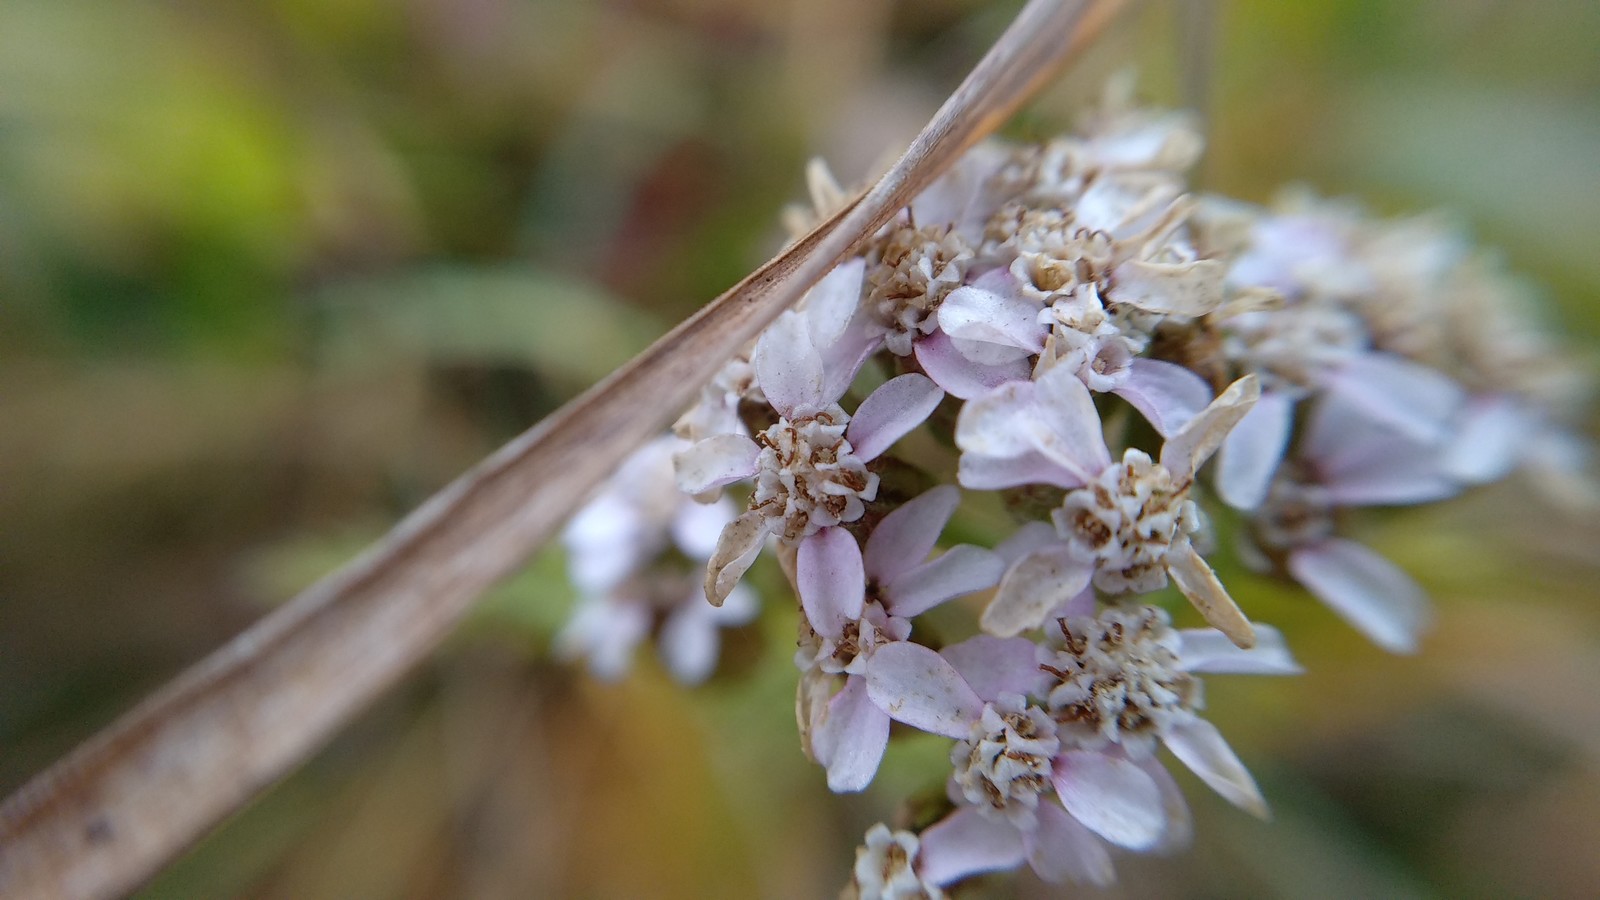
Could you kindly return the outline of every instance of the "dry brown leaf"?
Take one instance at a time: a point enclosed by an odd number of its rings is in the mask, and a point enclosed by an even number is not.
[[[1009,118],[1034,90],[1111,18],[1119,0],[1032,0],[890,171],[858,203],[836,215],[689,319],[620,370],[485,460],[406,517],[386,538],[212,654],[0,804],[0,896],[94,898],[119,895],[138,885],[220,820],[316,750],[330,734],[433,650],[485,589],[520,565],[631,450],[659,431],[721,364],[970,147]]]

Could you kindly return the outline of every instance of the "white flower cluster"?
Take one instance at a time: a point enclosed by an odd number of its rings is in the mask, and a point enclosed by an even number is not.
[[[1138,851],[1176,846],[1187,840],[1187,806],[1155,752],[1161,745],[1233,804],[1262,815],[1266,805],[1247,771],[1201,711],[1200,673],[1286,674],[1297,670],[1277,631],[1249,621],[1205,559],[1215,546],[1205,509],[1213,496],[1245,514],[1240,550],[1249,564],[1299,583],[1383,649],[1414,650],[1430,616],[1422,591],[1392,563],[1344,534],[1342,509],[1436,502],[1522,467],[1571,498],[1584,486],[1582,445],[1567,428],[1584,399],[1578,371],[1533,319],[1523,289],[1433,221],[1377,222],[1348,207],[1295,195],[1270,210],[1187,193],[1185,175],[1201,145],[1185,116],[1144,111],[1112,98],[1081,132],[1035,147],[979,146],[730,363],[677,425],[674,498],[624,472],[570,532],[579,583],[604,544],[631,578],[593,579],[598,596],[569,630],[607,664],[648,628],[631,624],[607,645],[588,616],[602,602],[648,610],[684,617],[679,580],[640,578],[690,496],[720,505],[715,542],[678,539],[677,556],[706,560],[700,615],[749,603],[738,583],[765,545],[776,545],[801,605],[798,707],[803,744],[837,792],[861,790],[875,777],[894,720],[953,740],[947,815],[915,834],[876,826],[857,857],[854,897],[933,897],[962,877],[1027,864],[1046,880],[1111,881],[1110,846]],[[992,548],[938,545],[963,496],[959,489],[1000,493],[1019,525]],[[938,604],[993,588],[970,637],[936,652],[913,639],[917,617]],[[1172,583],[1213,627],[1178,631],[1142,596]],[[845,197],[822,168],[812,168],[813,222]],[[899,450],[899,439],[925,426],[955,457]],[[937,485],[914,497],[903,487],[912,469]],[[722,489],[743,484],[744,512],[727,508]],[[710,670],[702,652],[690,674]]]

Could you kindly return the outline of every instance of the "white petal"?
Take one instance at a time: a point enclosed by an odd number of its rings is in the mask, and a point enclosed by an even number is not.
[[[910,618],[952,599],[992,587],[999,581],[1006,568],[1004,561],[992,551],[970,545],[957,545],[938,557],[899,576],[883,587],[886,608],[893,615]]]
[[[1462,489],[1460,483],[1446,471],[1444,447],[1438,442],[1418,440],[1372,418],[1370,412],[1340,394],[1328,393],[1319,401],[1308,426],[1305,445],[1332,503],[1349,506],[1413,504],[1451,497]]]
[[[1055,366],[1036,382],[1035,414],[1039,432],[1036,438],[1036,449],[1047,457],[1088,481],[1112,463],[1106,446],[1101,422],[1088,389],[1077,376],[1065,366]]]
[[[1256,509],[1264,502],[1273,476],[1286,451],[1291,431],[1293,412],[1293,400],[1282,392],[1270,391],[1263,393],[1254,407],[1245,414],[1225,437],[1220,447],[1214,481],[1218,495],[1233,508],[1246,510]]]
[[[864,679],[852,676],[846,679],[845,687],[830,700],[820,721],[815,724],[811,737],[813,752],[826,768],[829,788],[836,793],[856,792],[867,788],[878,769],[888,740],[891,719],[868,698]]]
[[[1231,803],[1261,818],[1269,818],[1267,805],[1252,777],[1214,726],[1205,720],[1196,718],[1189,722],[1172,727],[1162,736],[1165,744],[1177,758],[1211,788]]]
[[[1196,608],[1207,622],[1224,634],[1240,648],[1252,647],[1256,639],[1252,625],[1217,578],[1214,572],[1191,545],[1168,553],[1166,563],[1168,572],[1176,586]]]
[[[1108,887],[1115,882],[1115,873],[1110,855],[1104,843],[1083,825],[1054,803],[1041,803],[1037,812],[1037,826],[1031,837],[1028,858],[1031,867],[1040,878],[1048,882],[1057,883],[1068,881]]]
[[[804,298],[804,312],[812,345],[816,348],[825,348],[839,341],[860,305],[861,292],[865,274],[865,259],[855,257],[837,266],[814,285]]]
[[[907,502],[886,516],[873,530],[865,545],[864,560],[866,573],[881,583],[885,583],[923,563],[936,545],[939,536],[960,503],[960,490],[951,485],[940,485]]]
[[[1040,626],[1055,609],[1069,602],[1088,585],[1093,574],[1093,563],[1080,560],[1073,555],[1067,545],[1057,543],[1037,550],[1022,558],[1007,571],[994,598],[981,616],[981,625],[986,632],[1004,637],[1009,637]]]
[[[1060,543],[1060,539],[1053,526],[1045,522],[1033,521],[1021,525],[1011,536],[995,547],[995,551],[1006,563],[1008,568],[1023,557],[1047,546]]]
[[[674,544],[686,555],[695,560],[706,560],[714,552],[721,529],[737,516],[735,508],[724,498],[714,503],[680,502],[670,525]]]
[[[739,584],[731,590],[720,607],[704,607],[705,613],[710,619],[721,627],[733,627],[746,624],[754,620],[760,613],[759,595],[747,585]],[[695,596],[692,601],[698,605],[703,598]]]
[[[1191,812],[1181,788],[1159,759],[1152,755],[1135,762],[1157,785],[1160,790],[1167,819],[1166,829],[1160,842],[1151,849],[1155,852],[1177,851],[1185,848],[1191,843],[1193,836],[1193,821]]]
[[[1021,864],[1025,857],[1026,849],[1022,833],[1007,822],[990,819],[971,806],[957,810],[919,835],[920,844],[918,869],[926,880],[936,885],[946,885],[979,873],[1006,870]]]
[[[940,329],[955,340],[958,348],[963,347],[962,341],[991,344],[1026,351],[1026,355],[1038,354],[1043,348],[1047,327],[1038,321],[1039,305],[1016,294],[999,293],[974,286],[963,286],[950,293],[941,304],[937,313]]]
[[[1212,399],[1210,388],[1202,378],[1184,367],[1166,362],[1144,358],[1135,358],[1130,362],[1127,381],[1113,390],[1137,409],[1163,437],[1169,437],[1208,405]]]
[[[1223,300],[1223,286],[1226,267],[1220,261],[1208,260],[1171,264],[1132,260],[1116,267],[1109,299],[1152,312],[1197,317],[1215,310]]]
[[[715,669],[720,649],[720,629],[710,614],[714,610],[695,597],[693,604],[681,606],[668,615],[658,638],[658,651],[669,671],[680,684],[695,686],[706,680]]]
[[[958,482],[961,486],[975,490],[995,490],[1030,484],[1049,484],[1068,489],[1084,485],[1084,478],[1038,453],[1031,452],[1018,456],[1001,458],[963,452],[958,464]]]
[[[1374,418],[1418,440],[1435,441],[1445,436],[1449,422],[1459,413],[1466,401],[1465,392],[1453,380],[1434,369],[1393,354],[1373,352],[1357,356],[1332,376],[1329,385],[1331,390],[1356,403]]]
[[[1234,382],[1197,415],[1182,426],[1163,446],[1160,459],[1162,465],[1179,477],[1192,476],[1217,448],[1230,430],[1256,403],[1260,395],[1259,381],[1253,373]]]
[[[759,554],[766,534],[765,518],[759,512],[747,512],[728,524],[721,533],[716,551],[708,561],[705,583],[706,596],[713,606],[720,606]]]
[[[974,362],[958,351],[948,336],[938,331],[915,342],[913,349],[917,359],[928,376],[949,394],[964,400],[970,400],[1010,381],[1027,381],[1031,373],[1031,365],[1025,357],[996,365],[986,365]]]
[[[988,457],[1011,459],[1036,450],[1034,422],[1039,418],[1035,403],[1037,387],[1032,381],[1012,381],[1004,384],[987,393],[964,404],[958,414],[955,441],[962,451]]]
[[[1280,675],[1300,674],[1303,670],[1293,659],[1280,632],[1276,628],[1259,624],[1254,626],[1256,645],[1248,649],[1241,649],[1226,636],[1213,628],[1179,630],[1182,643],[1179,651],[1180,663],[1185,671],[1199,673]]]
[[[1384,649],[1397,653],[1410,653],[1416,651],[1418,638],[1431,620],[1430,606],[1421,588],[1397,566],[1373,551],[1355,542],[1338,538],[1331,538],[1297,550],[1289,558],[1288,567],[1292,576],[1350,624]]]
[[[1116,845],[1135,850],[1150,848],[1159,842],[1165,830],[1167,817],[1159,787],[1149,775],[1130,761],[1094,751],[1070,751],[1057,756],[1052,779],[1063,805],[1070,814],[1086,827]]]
[[[1002,694],[1041,694],[1051,678],[1039,666],[1037,645],[1023,638],[1003,638],[980,634],[943,649],[940,653],[959,673],[979,697],[994,700]]]
[[[607,600],[584,600],[554,640],[554,649],[558,658],[568,660],[587,656],[589,669],[594,676],[603,680],[614,681],[626,675],[631,665],[635,647],[649,632],[651,615],[643,603]]]
[[[889,448],[893,443],[925,421],[944,398],[944,393],[932,380],[921,374],[912,373],[899,376],[884,383],[863,400],[847,427],[846,435],[856,455],[864,460],[874,459]]]
[[[893,642],[879,647],[868,660],[866,677],[869,694],[876,705],[894,719],[928,732],[954,738],[965,738],[982,711],[983,701],[948,662],[928,648],[906,642]]]
[[[756,472],[760,448],[750,438],[737,434],[723,434],[709,437],[686,448],[672,456],[678,488],[686,494],[695,495],[753,476]]]
[[[1473,484],[1482,484],[1498,480],[1508,474],[1521,460],[1529,436],[1539,428],[1534,416],[1521,408],[1508,396],[1477,399],[1469,403],[1443,461],[1443,467],[1451,476]]]
[[[769,403],[785,417],[794,418],[797,412],[819,409],[828,402],[824,397],[824,367],[822,357],[812,343],[806,319],[797,312],[787,310],[759,337],[751,359],[758,382]]]
[[[836,638],[840,636],[846,623],[860,619],[864,604],[865,578],[861,554],[854,537],[844,528],[828,526],[805,538],[799,545],[796,558],[796,577],[801,603],[811,627],[825,637]]]

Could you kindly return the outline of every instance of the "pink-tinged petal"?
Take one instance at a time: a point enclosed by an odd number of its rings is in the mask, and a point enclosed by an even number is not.
[[[804,313],[812,346],[816,348],[826,348],[838,342],[845,333],[859,307],[865,272],[865,259],[856,257],[837,266],[814,285],[804,298]]]
[[[1267,805],[1252,777],[1215,727],[1207,721],[1196,718],[1188,722],[1170,727],[1163,736],[1164,743],[1178,759],[1206,784],[1231,803],[1263,819],[1270,817]]]
[[[923,646],[906,642],[894,642],[879,647],[868,660],[866,678],[869,694],[876,705],[894,719],[922,730],[952,738],[964,738],[982,713],[983,701],[961,677],[954,667],[935,652]]]
[[[1225,437],[1219,451],[1214,483],[1218,494],[1225,502],[1236,509],[1253,510],[1265,501],[1272,478],[1284,456],[1290,437],[1293,414],[1293,399],[1281,392],[1264,392],[1253,408],[1248,411]]]
[[[1097,610],[1097,595],[1092,583],[1072,598],[1052,612],[1051,618],[1078,617],[1093,617]]]
[[[673,461],[677,485],[684,493],[695,495],[753,476],[756,472],[760,448],[747,436],[736,434],[723,434],[706,438],[673,455]]]
[[[1047,484],[1070,489],[1084,484],[1084,479],[1079,475],[1037,453],[1028,453],[1014,457],[993,457],[964,453],[959,460],[957,477],[960,485],[973,490],[996,490],[1030,484]]]
[[[837,638],[842,634],[845,624],[860,618],[864,607],[865,577],[861,553],[853,536],[842,527],[827,527],[805,538],[798,547],[796,561],[796,577],[801,603],[811,627],[824,637]]]
[[[1110,299],[1151,312],[1190,317],[1197,317],[1213,311],[1221,304],[1226,266],[1219,261],[1205,260],[1174,264],[1132,260],[1115,267]]]
[[[1451,476],[1472,484],[1481,484],[1495,481],[1507,475],[1522,459],[1529,436],[1539,428],[1534,416],[1519,407],[1515,401],[1507,397],[1475,398],[1467,407],[1442,462],[1444,468]]]
[[[829,789],[837,793],[857,792],[866,788],[878,770],[888,739],[891,719],[868,698],[864,679],[853,676],[846,679],[846,685],[828,703],[820,721],[815,723],[811,738],[811,745],[818,761],[826,767]]]
[[[1005,562],[1008,568],[1022,558],[1047,546],[1060,543],[1060,539],[1052,525],[1044,522],[1035,521],[1022,524],[1011,536],[995,547],[995,551]]]
[[[708,561],[705,582],[705,594],[712,606],[720,606],[758,556],[766,534],[765,516],[751,510],[728,524],[719,537],[717,549]]]
[[[1238,647],[1251,648],[1257,640],[1253,626],[1232,599],[1211,568],[1190,544],[1169,553],[1166,562],[1168,573],[1177,587],[1201,614],[1206,621],[1221,632]]]
[[[1003,694],[1041,694],[1051,678],[1039,668],[1038,646],[1024,638],[1002,638],[981,634],[942,649],[941,655],[956,669],[977,695],[991,701]]]
[[[1041,803],[1037,812],[1037,826],[1029,841],[1028,858],[1030,866],[1041,879],[1053,883],[1070,882],[1091,884],[1100,887],[1108,887],[1115,882],[1115,874],[1110,854],[1104,843],[1082,824],[1053,803]]]
[[[1127,380],[1113,391],[1134,406],[1164,438],[1171,436],[1211,402],[1212,394],[1205,380],[1184,367],[1158,360],[1135,358],[1130,362]]]
[[[885,583],[923,563],[935,547],[939,536],[960,503],[960,490],[950,485],[941,485],[923,493],[890,513],[875,527],[866,543],[864,554],[865,569],[868,575],[880,583]]]
[[[949,337],[942,332],[936,331],[914,343],[914,352],[925,373],[948,393],[964,400],[970,400],[1010,381],[1027,381],[1031,375],[1031,365],[1025,357],[997,365],[986,365],[974,362],[957,350]]]
[[[1093,751],[1070,751],[1057,756],[1052,774],[1052,781],[1067,812],[1089,829],[1114,844],[1134,851],[1154,847],[1163,836],[1167,819],[1160,788],[1146,772],[1128,760]]]
[[[992,551],[970,545],[958,545],[939,556],[895,578],[883,587],[885,606],[892,615],[911,618],[951,599],[995,586],[1006,569],[1005,563]]]
[[[1041,625],[1054,610],[1071,600],[1088,586],[1093,574],[1093,562],[1077,559],[1066,544],[1053,544],[1037,550],[1021,559],[1007,571],[994,598],[981,616],[980,623],[986,632],[1004,637],[1010,637]]]
[[[954,339],[958,348],[963,348],[963,341],[992,344],[1023,351],[1025,356],[1038,354],[1043,348],[1048,328],[1038,321],[1039,305],[1019,295],[991,291],[975,286],[964,286],[950,293],[941,304],[937,314],[940,330]]]
[[[893,443],[925,421],[944,398],[944,393],[932,380],[921,374],[912,373],[899,376],[884,383],[863,400],[847,427],[846,435],[856,455],[864,460],[874,459],[890,447]]]
[[[1006,458],[1017,457],[1036,450],[1035,425],[1039,415],[1036,405],[1037,385],[1030,381],[1012,381],[1004,384],[987,393],[964,404],[958,416],[955,439],[958,447],[966,453],[987,457]]]
[[[715,670],[720,650],[720,630],[710,613],[717,610],[695,599],[692,603],[680,606],[668,615],[658,638],[658,652],[670,673],[680,684],[692,686],[704,682]]]
[[[1317,406],[1308,426],[1305,447],[1321,484],[1327,489],[1329,500],[1337,505],[1398,505],[1428,502],[1452,496],[1461,490],[1461,484],[1445,470],[1445,448],[1438,443],[1421,441],[1404,435],[1377,420],[1350,399],[1336,394],[1326,394]]]
[[[1281,633],[1271,626],[1255,624],[1256,645],[1248,649],[1241,649],[1219,631],[1210,628],[1180,629],[1179,663],[1185,671],[1212,674],[1242,674],[1285,675],[1300,674],[1303,670],[1291,655]]]
[[[1037,438],[1037,450],[1086,481],[1091,480],[1112,463],[1104,438],[1102,425],[1089,390],[1076,375],[1065,366],[1055,366],[1036,382],[1037,423],[1042,427]]]
[[[1430,442],[1445,438],[1449,422],[1463,409],[1467,394],[1453,380],[1436,370],[1394,354],[1374,352],[1358,355],[1330,377],[1328,389],[1354,404],[1372,418],[1416,440]]]
[[[1395,653],[1415,653],[1419,636],[1431,622],[1430,604],[1421,588],[1397,566],[1363,545],[1342,538],[1330,538],[1292,552],[1288,561],[1290,574],[1347,622],[1382,648]]]
[[[1177,477],[1192,476],[1220,445],[1225,437],[1256,403],[1260,396],[1259,380],[1253,373],[1236,381],[1200,412],[1182,426],[1161,448],[1160,462]]]
[[[823,358],[812,343],[806,318],[795,311],[786,311],[758,339],[751,358],[758,382],[769,403],[785,417],[794,418],[797,412],[819,409],[829,401],[824,397],[825,376]]]
[[[830,343],[817,345],[823,360],[824,372],[824,401],[836,402],[846,393],[864,364],[884,343],[884,333],[876,327],[869,309],[862,305],[849,321],[843,331]]]
[[[1192,815],[1183,792],[1173,777],[1155,756],[1151,755],[1135,762],[1156,784],[1160,790],[1167,823],[1162,839],[1152,850],[1156,852],[1164,852],[1181,850],[1189,845],[1193,837],[1193,822]]]
[[[1021,864],[1025,858],[1026,850],[1023,833],[1007,822],[988,818],[973,807],[963,807],[919,834],[918,870],[926,881],[943,886],[983,872],[1008,870]]]

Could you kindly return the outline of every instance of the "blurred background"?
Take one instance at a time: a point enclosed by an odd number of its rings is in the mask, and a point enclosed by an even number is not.
[[[818,153],[853,180],[914,133],[1020,5],[969,0],[403,0],[5,0],[0,24],[0,790],[8,792],[178,671],[365,545],[432,492],[743,275],[778,247],[780,206],[803,196],[803,162]],[[548,642],[572,603],[557,555],[545,554],[487,600],[449,644],[299,771],[227,823],[146,888],[147,897],[826,897],[838,891],[864,828],[943,778],[945,741],[898,740],[872,790],[834,798],[797,746],[793,721],[793,613],[783,602],[733,637],[717,679],[692,693],[673,687],[647,652],[628,680],[609,685],[548,661]],[[1361,536],[1419,577],[1439,603],[1439,626],[1418,658],[1388,658],[1299,592],[1231,570],[1223,575],[1255,617],[1282,625],[1309,673],[1293,680],[1209,678],[1209,712],[1263,784],[1276,821],[1256,823],[1188,779],[1199,828],[1195,848],[1169,859],[1121,858],[1121,894],[1180,897],[1590,897],[1600,894],[1600,524],[1550,507],[1515,480],[1453,502],[1371,522]],[[1147,0],[1011,127],[1018,138],[1053,134],[1115,71],[1133,66],[1149,99],[1205,109],[1211,146],[1196,183],[1258,202],[1294,180],[1394,213],[1443,207],[1547,290],[1552,322],[1591,356],[1600,336],[1600,53],[1600,4],[1578,0],[1241,0],[1208,4]],[[1026,875],[988,878],[963,896],[1053,895]]]

